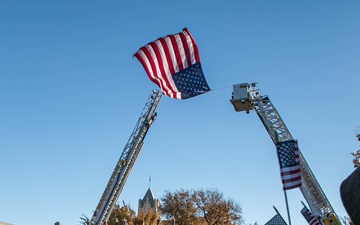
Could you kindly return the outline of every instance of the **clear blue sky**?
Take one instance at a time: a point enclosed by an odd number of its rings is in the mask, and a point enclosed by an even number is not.
[[[286,219],[286,210],[275,147],[256,114],[236,113],[229,101],[233,84],[247,82],[259,82],[263,95],[268,95],[294,137],[299,140],[300,149],[339,217],[347,215],[339,195],[340,184],[353,170],[351,153],[360,148],[353,132],[359,124],[360,42],[360,1],[279,1],[238,0],[222,1],[69,1],[32,1],[0,0],[0,201],[0,221],[21,225],[50,225],[59,220],[64,225],[77,224],[82,213],[91,217],[119,157],[136,123],[150,91],[157,87],[148,78],[140,63],[132,55],[143,45],[159,37],[178,32],[187,27],[197,43],[204,72],[209,85],[214,91],[191,99],[180,101],[163,96],[158,108],[158,117],[147,135],[144,145],[119,199],[137,209],[138,199],[142,198],[148,188],[150,173],[152,178],[151,186],[156,197],[160,198],[166,190],[201,188],[215,188],[242,205],[245,223],[266,223],[275,213],[272,206],[276,206]],[[307,224],[300,212],[304,200],[299,190],[290,190],[288,195],[293,225]]]

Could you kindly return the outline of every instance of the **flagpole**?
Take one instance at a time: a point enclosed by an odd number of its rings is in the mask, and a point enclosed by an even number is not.
[[[287,211],[289,223],[289,225],[291,225],[291,221],[289,208],[287,196],[286,190],[284,190],[284,194],[285,198]]]
[[[286,190],[284,190],[284,194],[286,203],[287,212],[289,223],[288,225],[291,225],[291,222],[290,215],[288,202]],[[279,140],[278,138],[278,134],[276,130],[274,130],[274,141],[277,146]]]
[[[286,222],[279,212],[275,206],[273,206],[273,207],[276,212],[280,217],[284,223],[286,225]]]

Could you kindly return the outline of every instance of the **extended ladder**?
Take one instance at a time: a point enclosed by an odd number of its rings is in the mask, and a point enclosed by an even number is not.
[[[148,98],[138,121],[119,159],[102,196],[92,217],[91,222],[92,225],[101,225],[106,224],[109,217],[123,188],[133,166],[142,147],[144,139],[150,126],[151,126],[156,116],[156,108],[162,96],[160,92],[156,90],[153,90]]]
[[[246,83],[242,84],[233,85],[233,90],[231,102],[234,105],[235,111],[246,111],[248,114],[250,110],[255,110],[266,129],[269,135],[275,144],[278,141],[294,140],[290,133],[280,115],[267,96],[261,96],[259,87],[256,82],[250,85]],[[300,156],[300,161],[302,180],[302,185],[300,189],[309,206],[309,207],[315,217],[316,216],[324,225],[339,225],[340,223],[338,218],[310,168],[301,152],[299,150]]]

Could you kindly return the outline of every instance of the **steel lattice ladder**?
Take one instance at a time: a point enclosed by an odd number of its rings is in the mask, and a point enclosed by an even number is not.
[[[267,96],[260,96],[260,89],[257,83],[252,83],[250,86],[247,82],[246,83],[233,85],[233,93],[231,103],[234,105],[235,111],[246,111],[247,113],[251,110],[255,110],[266,129],[270,137],[275,144],[279,141],[293,140],[293,138],[280,115]],[[299,149],[300,157],[300,161],[302,180],[302,185],[300,189],[312,212],[324,225],[340,225],[339,220],[322,189],[311,170],[300,150]]]
[[[155,119],[156,115],[155,111],[158,104],[161,98],[161,93],[157,90],[153,90],[148,98],[140,116],[136,125],[118,161],[106,187],[94,213],[91,220],[91,225],[101,225],[106,224],[109,217],[123,188],[132,168],[141,149],[143,145],[143,141],[146,135],[148,130],[152,124]]]

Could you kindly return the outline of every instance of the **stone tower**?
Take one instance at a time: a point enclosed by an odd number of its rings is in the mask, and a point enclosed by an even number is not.
[[[160,209],[159,211],[160,205],[160,201],[154,197],[154,195],[150,187],[149,188],[143,198],[144,199],[139,199],[138,208],[138,214],[142,213],[145,214],[148,212],[154,213],[155,214],[160,215]]]

